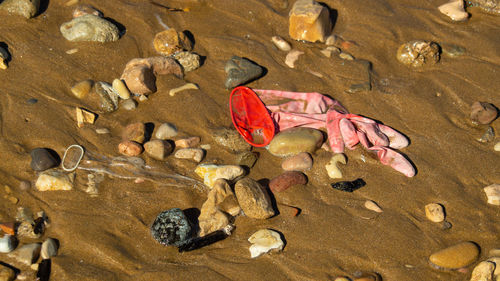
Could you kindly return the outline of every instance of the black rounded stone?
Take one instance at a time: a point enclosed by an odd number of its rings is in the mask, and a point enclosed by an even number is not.
[[[171,245],[179,247],[185,243],[190,237],[191,227],[189,222],[187,218],[181,209],[177,208],[174,208],[169,210],[161,212],[157,217],[153,223],[151,227],[151,233],[154,239],[160,243],[164,245]]]
[[[31,168],[36,171],[43,171],[48,169],[59,165],[59,160],[56,152],[46,148],[35,148],[35,149],[31,151],[31,157],[32,159],[31,164]]]

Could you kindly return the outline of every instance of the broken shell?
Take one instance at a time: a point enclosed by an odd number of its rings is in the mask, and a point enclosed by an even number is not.
[[[285,59],[285,63],[288,67],[293,68],[295,63],[298,59],[300,55],[304,54],[304,52],[296,50],[291,50],[287,55]]]
[[[342,173],[338,167],[336,163],[340,163],[345,165],[347,162],[346,158],[344,154],[340,153],[333,156],[330,161],[325,167],[327,171],[329,177],[334,179],[337,178],[342,178]]]
[[[275,231],[267,229],[261,229],[253,234],[248,240],[252,244],[249,249],[251,254],[251,258],[255,258],[274,249],[279,251],[283,249],[285,243],[281,239],[281,237],[279,233]]]
[[[16,240],[15,236],[8,235],[4,235],[1,239],[0,237],[0,253],[8,253],[12,251],[16,248],[17,244],[17,240]]]
[[[274,45],[279,49],[283,51],[290,51],[291,49],[291,45],[285,40],[282,37],[278,36],[273,36],[271,39]]]
[[[439,204],[435,203],[430,203],[432,204],[427,204],[425,207],[425,212],[426,216],[430,221],[435,222],[443,222],[445,219],[445,214],[443,206]]]
[[[500,184],[493,184],[488,186],[483,189],[487,197],[488,201],[487,203],[489,204],[496,205],[500,206]]]
[[[366,200],[364,204],[365,208],[376,212],[379,213],[383,212],[383,211],[376,202],[375,202],[371,200]]]
[[[468,14],[469,13],[465,12],[464,5],[464,1],[462,0],[453,0],[449,2],[442,5],[438,7],[439,11],[449,17],[454,21],[462,21],[467,19],[468,18]]]
[[[186,90],[192,89],[196,90],[200,88],[195,84],[193,83],[188,83],[184,85],[170,90],[169,93],[170,96],[174,96],[177,93]]]
[[[74,171],[78,166],[84,154],[84,150],[82,146],[74,144],[74,145],[69,146],[66,150],[63,157],[61,167],[62,165],[62,169],[68,172]]]

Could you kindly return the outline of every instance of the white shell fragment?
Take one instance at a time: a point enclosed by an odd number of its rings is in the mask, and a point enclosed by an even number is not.
[[[295,63],[298,59],[300,55],[304,54],[304,52],[296,50],[291,50],[287,55],[285,59],[285,64],[289,67],[294,69]]]
[[[346,158],[344,154],[340,153],[333,156],[329,162],[325,167],[327,171],[329,177],[333,179],[340,178],[342,178],[342,173],[339,168],[338,169],[337,163],[346,164]]]
[[[282,37],[278,36],[273,36],[271,39],[273,43],[276,47],[282,51],[290,51],[291,49],[291,45],[285,40]]]
[[[500,184],[493,184],[488,186],[483,189],[487,197],[488,201],[487,203],[490,204],[500,206]]]
[[[184,85],[177,88],[172,89],[169,91],[169,95],[172,96],[173,96],[177,93],[182,91],[192,89],[196,90],[200,88],[195,84],[193,83],[188,83]]]
[[[383,212],[383,211],[377,203],[371,200],[366,200],[364,204],[365,208],[366,208],[375,212],[379,213]]]
[[[16,246],[17,243],[15,237],[10,235],[5,235],[1,238],[0,239],[0,253],[8,253],[14,250]]]
[[[78,166],[84,155],[84,150],[82,146],[74,144],[74,145],[69,146],[66,150],[63,157],[61,166],[64,171],[70,172],[75,170]]]
[[[279,233],[275,231],[267,229],[261,229],[253,234],[248,240],[252,244],[249,249],[251,254],[251,258],[255,258],[274,249],[279,251],[283,249],[285,243],[281,239],[281,237]]]
[[[464,1],[462,0],[453,0],[449,2],[442,5],[438,7],[439,11],[449,17],[454,21],[462,21],[467,19],[468,18],[468,14],[469,13],[465,12],[464,5]]]

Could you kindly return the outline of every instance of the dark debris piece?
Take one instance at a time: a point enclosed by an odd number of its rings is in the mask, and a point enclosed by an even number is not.
[[[363,179],[359,178],[353,181],[342,181],[330,184],[335,189],[342,191],[348,192],[352,192],[366,185],[366,183]]]
[[[219,241],[223,240],[229,236],[234,227],[231,224],[223,229],[213,232],[202,237],[197,237],[189,240],[183,245],[178,247],[179,252],[185,252],[195,250],[210,245]]]
[[[38,267],[37,276],[37,281],[48,281],[50,277],[51,267],[51,260],[49,259],[43,259],[40,263]]]

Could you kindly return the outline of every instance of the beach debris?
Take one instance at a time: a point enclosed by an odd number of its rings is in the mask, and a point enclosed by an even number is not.
[[[172,145],[168,142],[164,140],[158,140],[151,140],[145,143],[144,145],[144,149],[145,151],[151,158],[162,161],[166,159],[166,157],[172,153],[173,149]]]
[[[270,189],[273,193],[285,191],[287,189],[295,185],[303,185],[307,184],[307,178],[302,172],[296,171],[287,171],[272,179],[269,183],[269,187]]]
[[[145,140],[146,126],[144,123],[140,122],[134,122],[136,123],[131,123],[126,126],[122,133],[122,140],[134,141],[135,142],[143,144]]]
[[[198,90],[199,88],[196,84],[192,83],[188,83],[184,85],[176,88],[174,88],[169,91],[169,95],[172,96],[173,96],[179,92],[186,90]]]
[[[59,157],[56,152],[50,149],[46,148],[35,148],[30,152],[31,160],[32,158],[30,165],[33,171],[43,171],[48,169],[59,165]]]
[[[483,189],[487,197],[487,202],[488,204],[500,206],[500,184],[494,184],[487,186]]]
[[[471,118],[472,122],[481,124],[485,125],[489,124],[495,120],[498,114],[496,107],[492,104],[490,103],[477,101],[472,104],[471,109],[470,120]]]
[[[112,112],[118,109],[119,96],[118,94],[112,87],[109,83],[103,82],[99,82],[95,83],[94,88],[95,92],[100,99],[100,108],[104,110],[104,112]]]
[[[175,59],[170,57],[158,56],[159,57],[140,58],[136,58],[129,61],[126,65],[121,78],[125,83],[129,90],[133,93],[142,95],[152,93],[157,91],[156,84],[156,75],[160,75],[173,74],[179,78],[183,78],[183,72],[182,68]]]
[[[33,263],[38,259],[40,253],[41,245],[40,243],[32,243],[30,244],[26,244],[19,247],[14,251],[10,253],[9,252],[9,257],[11,257],[15,259],[19,262],[25,264],[29,266]]]
[[[65,39],[72,42],[83,41],[102,42],[100,43],[117,41],[120,37],[118,28],[112,23],[101,17],[92,14],[88,14],[72,19],[71,21],[63,23],[60,27],[60,31]]]
[[[374,201],[370,200],[366,200],[364,204],[365,208],[372,211],[379,213],[382,213],[383,211],[379,205]]]
[[[285,59],[285,64],[289,67],[294,69],[295,63],[298,59],[300,55],[304,54],[304,52],[297,50],[294,49],[294,50],[289,51]]]
[[[86,123],[89,124],[94,124],[97,117],[97,114],[94,113],[90,111],[80,107],[76,107],[75,110],[76,114],[77,126],[80,128],[84,127]]]
[[[475,262],[478,259],[480,251],[479,247],[475,243],[471,242],[463,242],[438,251],[432,254],[429,258],[430,264],[434,267],[438,269],[445,270],[449,270],[463,268],[468,266]]]
[[[138,143],[134,141],[130,141],[126,140],[128,141],[122,141],[118,146],[118,150],[120,154],[127,156],[136,156],[140,155],[143,151],[143,147]]]
[[[73,144],[68,147],[65,151],[62,161],[61,166],[63,170],[67,172],[71,172],[75,170],[78,166],[84,155],[84,149],[81,145]]]
[[[167,246],[171,245],[176,246],[181,246],[190,238],[191,232],[191,226],[186,216],[181,209],[177,208],[173,208],[162,212],[157,216],[153,223],[151,227],[151,233],[154,239],[160,243]]]
[[[223,165],[205,164],[201,164],[196,167],[195,172],[197,175],[204,179],[204,184],[210,187],[210,188],[214,186],[216,180],[221,178],[230,181],[234,180],[241,176],[245,173],[244,169],[240,166],[236,165]]]
[[[273,209],[270,197],[266,189],[256,181],[250,178],[244,178],[237,181],[235,187],[235,193],[239,203],[245,215],[251,218],[260,219],[266,219],[273,216],[275,213]]]
[[[421,67],[425,65],[430,65],[434,64],[438,62],[440,58],[439,51],[439,47],[437,43],[427,41],[419,40],[414,40],[401,45],[398,49],[396,56],[399,62],[406,65],[414,67]]]
[[[313,153],[320,147],[323,142],[323,134],[318,130],[310,128],[300,127],[284,130],[275,135],[268,147],[268,151],[273,155],[283,157],[296,155],[297,154],[303,152]]]
[[[199,55],[191,52],[183,51],[182,51],[175,53],[173,56],[176,60],[182,67],[185,73],[188,72],[193,71],[199,68],[201,64],[200,57]]]
[[[309,153],[305,152],[301,152],[293,156],[287,158],[282,162],[281,166],[283,170],[288,171],[305,171],[310,170],[313,164],[313,160]]]
[[[289,34],[292,39],[297,40],[301,40],[311,42],[315,42],[317,41],[324,42],[326,38],[331,33],[332,25],[330,18],[330,13],[328,7],[324,6],[313,0],[297,0],[292,7],[289,14]]]
[[[291,46],[286,40],[279,36],[273,36],[271,39],[272,42],[279,50],[288,52],[289,51],[291,50]]]
[[[73,18],[82,17],[80,16],[88,15],[92,15],[100,17],[104,17],[103,16],[102,12],[101,12],[92,6],[90,5],[83,4],[78,6],[74,9],[72,14]]]
[[[425,214],[428,219],[433,222],[440,223],[438,222],[443,222],[445,219],[445,213],[444,208],[441,204],[435,203],[431,203],[426,205],[425,206]]]
[[[494,146],[494,150],[496,151],[500,151],[500,142],[497,142]]]
[[[38,265],[37,273],[36,275],[37,279],[35,280],[40,281],[49,281],[50,277],[51,265],[51,260],[49,259],[43,259]]]
[[[129,111],[137,108],[137,102],[133,99],[127,99],[123,101],[120,106],[122,108]]]
[[[174,124],[170,123],[162,123],[156,130],[155,136],[157,139],[164,140],[170,139],[178,135],[178,130],[176,126]]]
[[[86,97],[90,92],[94,84],[95,83],[91,80],[84,80],[75,84],[71,89],[71,91],[77,98],[82,99]]]
[[[199,145],[201,141],[201,138],[196,136],[194,137],[190,137],[176,140],[175,143],[175,147],[178,148],[191,148],[195,147]]]
[[[4,236],[0,238],[0,253],[9,253],[13,251],[16,248],[17,244],[17,240],[14,235],[6,234]]]
[[[334,183],[331,184],[332,188],[342,191],[348,192],[352,192],[366,185],[365,181],[364,180],[359,178],[353,181],[342,181]]]
[[[246,167],[251,168],[254,166],[257,161],[259,157],[259,154],[256,152],[252,152],[246,151],[248,152],[244,152],[238,155],[238,165]]]
[[[120,79],[114,79],[112,83],[112,87],[120,98],[125,100],[129,99],[131,95],[130,92],[124,82]]]
[[[40,0],[5,0],[0,3],[0,9],[5,10],[10,14],[20,15],[28,19],[35,17],[38,13],[40,6]]]
[[[467,19],[469,15],[468,14],[465,10],[464,5],[464,1],[462,0],[452,0],[438,7],[439,11],[449,17],[454,21],[463,21]]]
[[[273,250],[281,251],[284,247],[284,243],[281,238],[281,235],[277,232],[273,230],[267,229],[261,229],[256,232],[249,237],[248,241],[253,244],[249,247],[250,255],[251,253],[251,258],[255,258],[260,256],[263,254]]]
[[[5,281],[13,281],[16,279],[16,275],[15,271],[4,263],[3,263],[1,264],[0,265],[0,280]],[[20,280],[19,278],[18,280]]]
[[[483,135],[478,139],[476,140],[482,143],[485,143],[493,141],[495,137],[495,133],[492,127],[490,126],[488,126],[488,127]]]
[[[60,170],[54,169],[53,170],[49,170],[42,172],[38,177],[35,186],[38,191],[47,191],[72,190],[73,188],[74,177],[75,177],[74,173],[71,174],[67,174]]]
[[[42,244],[40,254],[42,259],[49,259],[57,255],[58,249],[59,248],[58,241],[52,238],[47,238]]]
[[[488,261],[483,261],[476,265],[471,274],[471,278],[470,281],[494,281],[493,276],[493,272],[494,274],[496,264],[494,262]]]
[[[4,69],[4,70],[8,68],[8,64],[7,63],[10,58],[10,55],[6,49],[0,46],[0,69]]]
[[[201,162],[205,154],[204,150],[200,148],[182,148],[177,151],[174,155],[175,158],[180,159],[189,159],[194,161],[198,163]]]
[[[341,171],[338,167],[338,163],[345,165],[346,165],[347,161],[345,154],[341,153],[338,153],[333,156],[332,157],[330,161],[325,166],[325,168],[329,177],[333,179],[342,178],[343,176]]]
[[[189,39],[184,32],[177,32],[174,28],[170,28],[156,34],[153,40],[153,44],[156,51],[161,54],[165,56],[169,56],[183,50],[192,51],[192,43]]]
[[[223,240],[231,235],[232,230],[234,229],[234,225],[228,225],[222,229],[208,234],[202,237],[198,237],[192,238],[188,240],[182,245],[178,247],[178,251],[181,252],[190,251],[195,250],[214,243]]]
[[[225,86],[227,89],[231,89],[239,85],[245,84],[251,81],[260,77],[263,73],[263,68],[255,63],[245,58],[234,56],[227,61],[225,68],[226,75]]]
[[[226,148],[230,151],[235,153],[240,152],[248,151],[251,149],[251,145],[246,142],[235,129],[222,127],[212,130],[210,135],[212,136],[214,141],[218,144]]]

